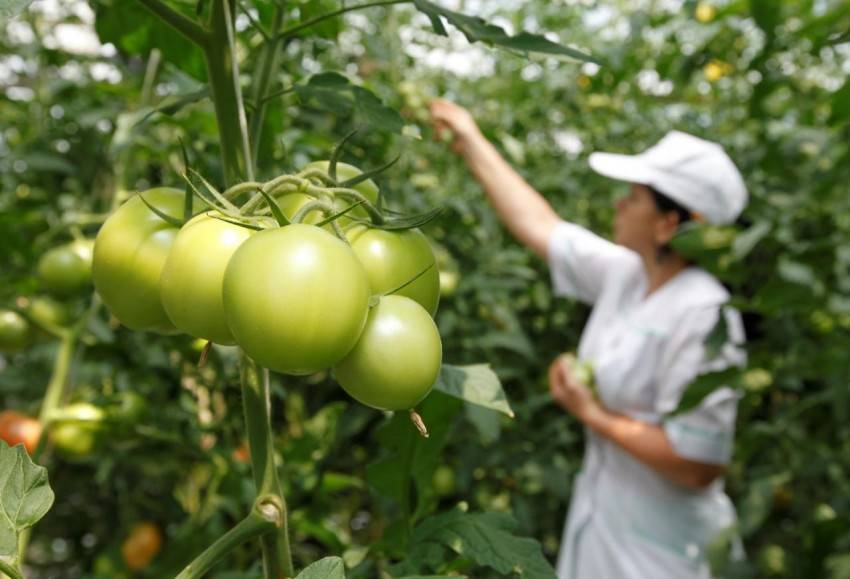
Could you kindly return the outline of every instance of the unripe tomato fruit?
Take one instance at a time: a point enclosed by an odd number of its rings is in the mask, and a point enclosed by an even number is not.
[[[101,440],[104,430],[105,411],[99,407],[87,402],[77,402],[56,410],[51,417],[52,421],[49,428],[50,438],[59,454],[69,459],[85,458],[94,452]]]
[[[163,220],[149,209],[138,195],[129,199],[109,217],[98,232],[95,243],[93,265],[93,281],[98,294],[120,322],[131,329],[155,331],[164,333],[173,332],[174,328],[161,303],[159,282],[162,270],[178,229]],[[164,213],[177,218],[183,217],[184,193],[176,189],[163,187],[151,189],[142,193],[149,203]]]
[[[419,303],[433,316],[436,312],[440,295],[440,278],[434,254],[425,235],[417,229],[398,231],[391,231],[372,228],[361,225],[353,225],[346,230],[346,235],[353,249],[366,270],[373,295],[378,295],[394,290],[430,266],[424,274],[395,294],[409,297]]]
[[[437,378],[441,364],[442,347],[438,330],[430,314],[415,301],[404,296],[390,295],[381,298],[378,304],[370,310],[367,322],[359,341],[351,352],[333,368],[336,380],[352,397],[365,405],[384,410],[399,410],[412,408],[429,393]]]
[[[37,273],[40,281],[45,290],[53,294],[61,296],[69,296],[88,288],[91,282],[93,240],[78,240],[49,250],[38,260]]]
[[[11,410],[6,410],[0,413],[0,439],[4,440],[10,447],[19,444],[23,444],[28,454],[32,455],[38,444],[42,430],[40,422],[21,413]]]
[[[2,309],[0,312],[0,352],[12,352],[20,350],[26,347],[29,343],[31,336],[31,328],[29,322],[22,316],[18,313],[12,310]]]
[[[302,206],[314,199],[310,196],[299,193],[292,193],[279,198],[278,203],[285,215],[291,219]],[[351,187],[366,197],[372,204],[376,204],[379,190],[377,186],[372,180],[368,179]],[[356,167],[349,164],[337,162],[337,181],[342,182],[358,176],[363,172]],[[364,218],[369,216],[363,207],[357,207],[344,216],[340,217],[337,222],[341,227],[351,222],[348,215]],[[303,170],[317,169],[327,173],[330,162],[325,160],[308,163]],[[309,213],[302,223],[315,224],[325,219],[324,215],[319,211]],[[336,212],[342,211],[355,201],[347,199],[335,199],[334,208]]]
[[[151,561],[160,551],[163,543],[162,533],[157,525],[151,522],[146,521],[138,523],[132,527],[129,534],[121,546],[122,557],[126,566],[133,571],[138,571],[148,566]]]
[[[32,298],[27,308],[28,315],[37,323],[49,327],[51,326],[60,327],[68,325],[71,320],[70,312],[62,303],[52,298],[44,296]]]
[[[435,470],[432,476],[432,485],[437,495],[442,496],[447,496],[453,494],[456,488],[456,479],[454,470],[447,465],[441,463]]]
[[[368,310],[369,286],[366,273],[350,246],[321,228],[304,224],[295,224],[284,227],[258,232],[243,243],[232,256],[225,271],[223,293],[226,322],[236,341],[248,355],[262,365],[276,371],[291,374],[307,374],[332,366],[353,348],[364,326]]]
[[[160,281],[160,292],[162,303],[169,318],[176,328],[192,336],[206,339],[219,344],[231,345],[235,342],[225,322],[222,293],[223,278],[228,261],[239,246],[252,234],[252,230],[220,220],[206,212],[193,218],[179,231],[165,262]]]

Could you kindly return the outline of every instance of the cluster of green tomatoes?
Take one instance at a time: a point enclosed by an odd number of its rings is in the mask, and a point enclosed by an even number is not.
[[[104,223],[95,240],[92,275],[96,291],[117,319],[131,329],[166,333],[183,332],[219,345],[237,345],[260,365],[284,374],[303,375],[330,369],[336,381],[353,397],[367,406],[387,410],[411,409],[431,391],[441,367],[442,346],[434,318],[440,294],[439,275],[431,245],[415,224],[424,222],[382,210],[377,185],[351,165],[321,161],[309,164],[298,174],[281,176],[265,183],[243,183],[220,193],[201,178],[207,191],[190,194],[173,188],[156,188],[140,193],[118,208]]]

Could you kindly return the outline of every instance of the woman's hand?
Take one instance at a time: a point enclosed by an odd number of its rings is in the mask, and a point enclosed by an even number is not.
[[[562,407],[584,423],[590,426],[598,419],[604,415],[606,411],[593,394],[589,387],[578,380],[574,373],[568,358],[562,355],[554,360],[549,369],[549,381],[551,397]]]
[[[442,99],[434,99],[429,105],[429,109],[435,137],[439,139],[445,131],[451,132],[454,137],[452,145],[455,152],[461,153],[470,140],[480,133],[476,123],[468,110],[450,101]]]

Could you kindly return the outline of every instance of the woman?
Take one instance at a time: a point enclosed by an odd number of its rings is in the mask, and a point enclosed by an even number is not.
[[[729,294],[715,278],[671,250],[668,244],[682,222],[694,219],[716,224],[733,223],[747,203],[747,191],[738,171],[719,145],[679,132],[671,132],[646,152],[633,156],[593,153],[589,165],[600,174],[630,183],[630,194],[617,202],[613,243],[558,217],[548,202],[516,173],[481,133],[466,109],[440,99],[430,106],[435,131],[449,130],[454,134],[453,148],[463,157],[503,222],[516,238],[549,263],[554,293],[580,300],[594,306],[578,346],[578,357],[593,364],[599,399],[575,377],[567,359],[557,358],[549,368],[550,392],[556,403],[585,424],[587,435],[583,466],[575,481],[557,565],[560,579],[681,579],[710,577],[705,550],[712,538],[735,523],[734,508],[723,490],[722,474],[731,457],[737,397],[729,387],[716,390],[691,411],[669,418],[688,386],[699,374],[745,363],[741,317],[726,306]],[[710,360],[704,342],[723,314],[730,339]]]

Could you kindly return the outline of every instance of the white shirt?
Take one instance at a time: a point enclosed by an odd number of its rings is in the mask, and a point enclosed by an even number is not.
[[[594,306],[578,346],[579,359],[592,361],[600,399],[609,410],[663,427],[678,456],[710,464],[726,465],[731,458],[738,396],[730,388],[722,388],[707,396],[695,409],[671,418],[664,417],[676,409],[685,389],[699,374],[745,363],[743,326],[738,312],[724,306],[729,299],[728,292],[711,274],[690,265],[647,297],[647,279],[641,259],[636,253],[610,242],[577,225],[560,222],[549,239],[548,258],[555,295],[574,297]],[[735,524],[735,510],[719,479],[703,490],[692,490],[673,483],[608,440],[588,430],[583,466],[575,481],[557,565],[558,579],[682,579],[711,577],[705,559],[705,546],[718,532]],[[703,343],[721,315],[725,315],[730,339],[710,361]]]

